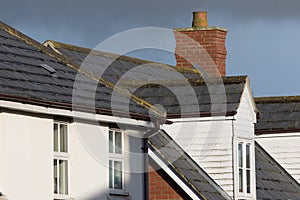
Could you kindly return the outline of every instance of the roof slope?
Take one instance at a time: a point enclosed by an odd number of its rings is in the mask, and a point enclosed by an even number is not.
[[[159,104],[165,108],[169,118],[198,116],[235,115],[240,104],[241,98],[248,78],[245,76],[237,76],[235,77],[226,77],[221,79],[217,78],[215,79],[210,79],[208,83],[202,79],[198,79],[197,81],[193,82],[190,81],[190,85],[182,84],[174,84],[165,86],[161,85],[146,85],[137,89],[134,94],[144,99],[154,105]],[[194,111],[199,111],[200,115],[197,113]],[[196,100],[192,99],[196,98]]]
[[[291,177],[289,173],[276,162],[258,143],[255,143],[255,150],[256,172],[256,182],[257,200],[263,200],[286,199],[300,199],[300,186],[296,180]]]
[[[189,187],[198,195],[200,199],[219,200],[231,199],[226,192],[221,189],[205,172],[198,164],[194,162],[180,146],[165,132],[165,131],[161,130],[157,133],[149,138],[149,143],[150,147],[159,158]]]
[[[275,133],[294,132],[300,130],[300,96],[287,96],[283,97],[268,97],[254,98],[259,111],[260,116],[257,123],[255,128],[256,130],[256,134],[271,133]]]
[[[215,115],[234,115],[238,109],[241,98],[243,92],[248,78],[245,76],[241,76],[221,78],[211,78],[203,77],[199,71],[190,67],[185,68],[173,66],[117,55],[61,43],[53,41],[48,41],[44,43],[58,52],[68,57],[78,64],[87,63],[96,73],[99,68],[99,64],[107,70],[101,74],[105,79],[110,81],[115,84],[127,89],[137,96],[153,105],[159,104],[164,107],[169,118],[175,118],[194,115],[200,116]]]
[[[90,76],[83,71],[80,71],[79,67],[67,58],[46,47],[5,24],[0,21],[0,99],[5,100],[10,100],[38,105],[68,109],[79,109],[85,111],[95,112],[103,114],[112,114],[112,109],[111,105],[113,102],[115,113],[122,115],[127,112],[126,101],[130,106],[131,112],[134,116],[143,117],[148,115],[148,110],[144,108],[142,103],[139,103],[137,98],[128,102],[128,98],[127,93],[123,91],[115,98],[111,98],[114,91],[113,86],[110,82],[96,79]]]

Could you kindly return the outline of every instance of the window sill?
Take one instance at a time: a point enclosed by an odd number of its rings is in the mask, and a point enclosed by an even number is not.
[[[69,195],[64,195],[54,194],[54,200],[68,200],[73,199],[68,196]]]
[[[110,190],[109,193],[109,195],[114,196],[129,196],[129,193],[122,190]]]

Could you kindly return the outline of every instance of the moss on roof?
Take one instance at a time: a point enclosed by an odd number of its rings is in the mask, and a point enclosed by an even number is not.
[[[289,103],[300,102],[300,96],[279,96],[275,97],[261,97],[255,98],[255,102],[258,104],[262,104],[279,103]]]

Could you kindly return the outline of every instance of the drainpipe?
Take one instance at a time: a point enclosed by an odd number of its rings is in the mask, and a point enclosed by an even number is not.
[[[160,126],[161,124],[160,120],[155,120],[154,125],[155,123],[155,128],[145,133],[145,135],[143,139],[143,147],[141,148],[144,154],[144,179],[144,200],[148,200],[149,198],[149,176],[148,172],[149,170],[148,153],[148,139],[151,135],[156,133],[160,130]]]

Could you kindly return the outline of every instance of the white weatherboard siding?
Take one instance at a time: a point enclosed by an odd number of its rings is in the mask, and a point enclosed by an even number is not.
[[[256,119],[255,106],[253,102],[252,95],[249,85],[246,84],[237,113],[234,117],[218,117],[196,118],[190,119],[174,120],[173,125],[165,125],[163,128],[199,165],[224,190],[234,199],[238,199],[238,181],[237,158],[237,141],[242,140],[252,144],[252,169],[255,169],[254,144],[254,123],[256,123]],[[252,179],[252,196],[243,197],[243,199],[256,199],[255,182],[255,170],[253,170]]]
[[[251,166],[252,170],[251,183],[251,195],[247,196],[241,196],[238,198],[251,199],[256,199],[256,188],[255,159],[255,155],[254,134],[255,130],[254,126],[256,122],[256,118],[255,107],[253,100],[251,91],[249,85],[247,84],[241,99],[240,105],[235,116],[235,120],[233,122],[233,127],[234,137],[233,141],[234,163],[235,164],[234,171],[235,176],[234,177],[235,197],[238,197],[238,168],[237,163],[238,165],[237,156],[238,149],[237,151],[238,142],[245,142],[251,145]]]
[[[232,165],[233,161],[232,154],[232,120],[225,120],[221,121],[203,121],[195,122],[195,121],[180,123],[174,123],[170,126],[164,126],[164,128],[171,136],[199,165],[203,170],[207,173],[231,196],[233,196],[233,169]]]
[[[11,200],[40,200],[42,199],[49,200],[53,198],[52,179],[52,168],[53,162],[52,158],[53,154],[52,149],[52,131],[53,121],[50,119],[45,119],[21,115],[2,113],[0,115],[0,139],[2,151],[0,156],[1,160],[0,183],[2,192]]]
[[[300,133],[286,133],[282,134],[274,134],[258,136],[256,137],[256,141],[282,166],[300,183]]]

